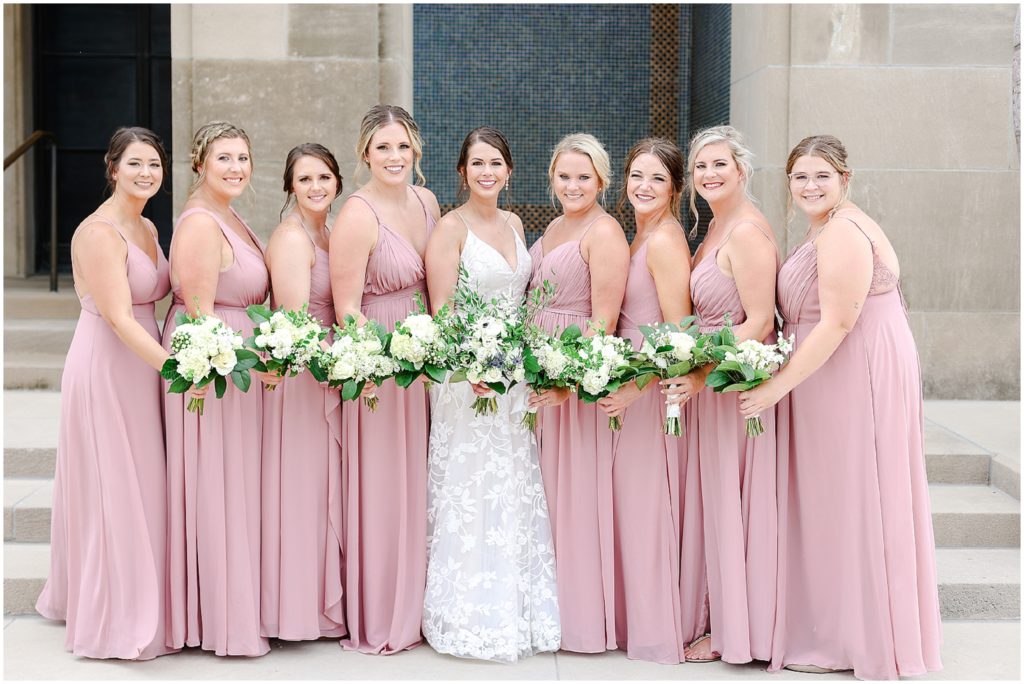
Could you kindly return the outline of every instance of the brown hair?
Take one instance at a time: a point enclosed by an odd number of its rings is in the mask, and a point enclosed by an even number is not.
[[[310,156],[323,162],[335,178],[337,182],[336,198],[341,195],[343,186],[343,179],[340,173],[339,165],[333,153],[326,147],[318,143],[303,143],[292,148],[287,154],[283,177],[283,189],[286,194],[286,200],[278,218],[283,218],[284,213],[289,209],[294,199],[293,187],[294,177],[294,168],[299,159],[304,156]]]
[[[632,147],[627,155],[624,166],[624,178],[616,208],[617,212],[621,214],[628,200],[626,188],[631,165],[641,154],[650,154],[656,157],[667,170],[672,184],[672,191],[670,203],[670,210],[674,218],[680,219],[682,196],[685,185],[686,164],[681,151],[673,142],[667,139],[653,137],[640,140]]]
[[[358,180],[361,167],[359,162],[366,163],[365,158],[373,137],[381,128],[394,123],[402,125],[409,137],[414,155],[414,169],[420,185],[425,185],[425,178],[421,169],[420,163],[423,153],[423,143],[419,128],[409,112],[400,106],[379,104],[374,106],[366,113],[361,122],[356,146],[357,166],[354,176]]]
[[[469,148],[478,142],[482,142],[492,146],[498,150],[510,172],[514,169],[514,165],[509,144],[503,133],[494,127],[482,126],[471,131],[464,140],[461,147],[456,165],[456,169],[460,176],[462,183],[458,192],[458,198],[461,202],[467,190],[465,175],[465,171],[468,160]],[[506,202],[508,202],[508,180],[506,180]]]
[[[189,195],[193,194],[202,184],[205,179],[205,168],[200,171],[200,167],[204,166],[213,142],[220,139],[229,139],[238,138],[244,141],[249,151],[250,164],[253,165],[252,146],[249,138],[243,129],[225,121],[213,121],[205,124],[196,131],[192,143],[190,158],[192,170],[197,176],[189,190]]]
[[[113,134],[109,142],[107,151],[104,157],[106,182],[109,189],[112,193],[116,184],[113,178],[114,170],[121,160],[128,146],[134,142],[144,143],[154,148],[160,160],[162,168],[167,172],[167,158],[165,149],[160,138],[152,131],[143,127],[119,127]]]
[[[849,178],[853,175],[853,171],[847,164],[847,152],[842,142],[833,135],[813,135],[805,138],[798,143],[789,154],[785,168],[787,179],[796,161],[803,156],[816,156],[826,161],[846,180],[841,197],[837,203],[829,212],[830,217],[840,206],[849,199]],[[787,211],[786,218],[787,224],[793,219],[792,191],[787,193]]]

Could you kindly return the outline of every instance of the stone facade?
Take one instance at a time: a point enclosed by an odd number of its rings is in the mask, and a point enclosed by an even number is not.
[[[757,156],[753,189],[785,250],[800,242],[807,226],[797,218],[787,229],[784,166],[790,147],[807,135],[830,132],[845,142],[854,174],[852,198],[884,227],[900,257],[904,287],[923,367],[926,395],[931,398],[1010,399],[1020,396],[1020,213],[1019,76],[1013,64],[1019,57],[1018,9],[1013,5],[825,5],[734,5],[732,15],[731,123],[745,133]],[[967,336],[984,331],[982,348]]]
[[[31,29],[28,19],[28,10],[25,6],[5,4],[3,8],[4,40],[4,155],[8,154],[32,133],[30,58]],[[34,209],[28,189],[30,170],[35,160],[49,164],[48,152],[44,146],[38,145],[4,172],[4,274],[22,276],[27,274],[34,261],[34,242],[25,227],[34,224]]]
[[[252,140],[254,165],[252,187],[237,208],[257,233],[266,239],[277,223],[284,198],[281,175],[288,149],[303,142],[321,142],[334,152],[342,169],[345,195],[354,190],[355,148],[360,118],[374,103],[387,102],[412,108],[412,6],[387,4],[342,5],[326,4],[221,5],[175,4],[171,12],[172,60],[174,203],[176,215],[184,204],[192,177],[189,160],[191,140],[195,129],[209,120],[226,119],[244,128]]]

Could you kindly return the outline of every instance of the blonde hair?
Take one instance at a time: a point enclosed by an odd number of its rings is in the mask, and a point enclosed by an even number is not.
[[[847,165],[847,152],[842,142],[832,135],[813,135],[805,138],[798,143],[789,154],[785,168],[787,180],[796,161],[803,156],[816,156],[824,160],[828,163],[847,180],[843,187],[842,195],[837,203],[828,213],[829,219],[839,207],[849,199],[850,184],[849,180],[853,173],[852,169]],[[794,214],[791,190],[787,194],[787,206],[786,219],[787,225],[791,222]]]
[[[556,202],[553,185],[555,166],[559,156],[565,153],[572,152],[586,155],[594,166],[601,188],[601,194],[600,201],[603,202],[605,194],[611,183],[612,175],[610,159],[608,153],[598,139],[592,135],[585,133],[573,133],[563,137],[555,147],[553,151],[548,170],[549,184],[549,195],[554,206]]]
[[[191,168],[196,177],[187,193],[191,195],[205,182],[205,164],[213,142],[220,139],[231,139],[238,138],[244,141],[249,151],[250,165],[253,165],[252,147],[250,139],[243,129],[225,121],[213,121],[205,124],[198,129],[193,138],[190,156]]]
[[[743,176],[742,185],[745,197],[752,202],[757,202],[750,192],[749,186],[753,173],[752,160],[754,156],[752,151],[745,145],[742,134],[734,127],[726,125],[721,125],[703,129],[697,132],[690,140],[687,162],[687,186],[689,209],[694,218],[694,223],[690,233],[691,238],[695,237],[699,223],[699,213],[696,207],[696,187],[693,179],[696,157],[703,148],[711,144],[725,143],[728,148],[733,159]]]
[[[414,170],[420,185],[425,185],[425,177],[422,172],[420,162],[423,155],[423,143],[419,128],[409,112],[400,106],[379,104],[372,107],[363,118],[361,122],[356,147],[357,165],[353,176],[357,182],[363,165],[369,166],[365,158],[373,137],[381,128],[394,123],[400,124],[405,130],[409,138],[414,156]]]

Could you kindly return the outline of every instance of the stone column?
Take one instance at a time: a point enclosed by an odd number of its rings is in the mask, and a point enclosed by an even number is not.
[[[733,6],[732,121],[748,135],[759,158],[754,190],[785,246],[799,243],[806,227],[797,219],[787,235],[783,234],[786,187],[781,171],[789,148],[806,135],[831,132],[845,142],[854,171],[853,200],[882,225],[901,259],[903,285],[922,362],[926,395],[931,398],[1010,399],[1019,395],[1020,256],[1019,153],[1013,119],[1013,62],[1017,8],[1012,5],[833,5]],[[977,333],[985,343],[968,339]]]
[[[284,199],[282,176],[287,150],[302,142],[319,142],[333,151],[342,167],[345,195],[354,190],[355,146],[360,121],[365,111],[382,100],[411,107],[412,99],[412,11],[409,5],[346,4],[250,5],[176,5],[172,6],[172,69],[174,186],[175,214],[181,212],[191,180],[189,153],[194,130],[207,121],[224,118],[244,128],[252,140],[255,171],[252,186],[256,193],[239,202],[238,211],[261,237],[266,239],[277,224]]]
[[[5,5],[3,9],[4,39],[4,155],[9,154],[32,133],[31,50],[30,7],[23,5]],[[33,199],[32,159],[42,150],[44,163],[49,164],[49,147],[42,143],[29,151],[4,172],[4,276],[25,276],[34,271],[35,245],[35,213]]]

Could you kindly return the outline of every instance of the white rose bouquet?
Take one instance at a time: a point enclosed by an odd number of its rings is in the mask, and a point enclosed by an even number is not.
[[[599,332],[591,337],[579,336],[570,350],[580,370],[578,382],[578,394],[585,403],[593,403],[615,391],[623,384],[636,377],[636,368],[630,363],[634,353],[629,340]],[[621,416],[609,417],[609,429],[619,431],[622,426]]]
[[[171,357],[162,365],[161,376],[171,382],[168,393],[183,393],[193,386],[201,388],[213,382],[217,398],[223,397],[227,387],[227,375],[242,392],[248,391],[251,382],[250,369],[265,371],[266,367],[257,354],[244,348],[243,338],[217,318],[209,315],[190,316],[182,310],[175,315],[176,327],[171,339]],[[187,406],[187,410],[202,415],[204,407],[204,397],[192,397]]]
[[[396,384],[406,389],[422,374],[434,382],[443,383],[447,372],[452,368],[457,341],[454,337],[451,309],[445,305],[434,318],[428,314],[421,296],[418,292],[415,299],[419,310],[396,323],[394,331],[390,336],[388,352],[400,368],[395,377]]]
[[[282,377],[287,375],[293,377],[308,367],[313,358],[321,351],[320,341],[326,337],[327,332],[316,318],[309,314],[305,303],[300,311],[289,311],[282,308],[273,311],[262,305],[250,305],[246,310],[247,314],[258,326],[250,337],[245,340],[246,347],[267,354],[266,369]],[[276,386],[268,386],[268,390],[274,390]]]
[[[453,364],[454,372],[448,382],[466,381],[485,384],[498,394],[505,394],[509,388],[525,379],[524,358],[524,342],[528,311],[525,303],[508,296],[499,296],[486,301],[468,285],[465,271],[460,266],[460,279],[454,295],[454,336],[459,340]],[[497,400],[493,395],[476,398],[473,407],[477,415],[494,414],[497,410]]]
[[[582,365],[573,349],[582,334],[578,326],[574,325],[568,327],[557,336],[548,334],[538,327],[530,325],[527,330],[524,358],[525,380],[533,390],[538,392],[558,387],[570,388],[574,392],[582,374]],[[537,417],[537,408],[530,408],[523,417],[523,425],[532,431],[536,429]]]
[[[388,334],[377,322],[369,321],[359,327],[352,315],[345,315],[345,328],[334,326],[334,341],[328,350],[320,350],[310,364],[311,373],[321,382],[325,381],[333,388],[340,387],[342,400],[352,400],[359,397],[368,381],[378,385],[398,372],[401,366],[386,353]],[[374,394],[364,398],[365,405],[372,411],[376,410],[379,400]]]
[[[779,339],[776,344],[767,345],[756,340],[747,340],[737,343],[730,326],[726,325],[722,330],[711,336],[712,352],[719,362],[706,379],[706,385],[718,393],[745,391],[755,388],[772,377],[786,360],[793,347],[793,337]],[[748,437],[756,437],[764,432],[763,423],[758,415],[746,420],[746,433]]]
[[[715,361],[708,354],[706,348],[709,337],[700,334],[695,322],[696,318],[692,316],[684,319],[678,324],[664,323],[639,326],[645,340],[633,363],[637,370],[636,383],[641,390],[653,380],[686,375],[698,367]],[[666,408],[666,420],[664,426],[664,435],[682,436],[681,405],[669,403]]]

